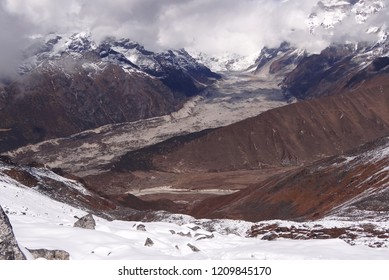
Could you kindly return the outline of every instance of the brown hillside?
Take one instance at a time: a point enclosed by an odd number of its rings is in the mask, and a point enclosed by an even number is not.
[[[307,220],[320,218],[332,212],[339,213],[343,216],[360,215],[367,212],[371,216],[378,219],[388,211],[387,201],[388,195],[389,171],[387,167],[389,163],[388,151],[389,139],[383,139],[365,146],[345,156],[334,157],[288,173],[281,176],[275,176],[261,183],[231,195],[207,199],[199,203],[192,209],[191,214],[197,217],[242,219],[253,221],[272,219]]]
[[[196,172],[222,171],[260,168],[267,165],[290,166],[303,164],[315,161],[322,158],[339,154],[373,140],[389,134],[389,87],[388,83],[355,92],[321,98],[297,103],[268,111],[256,117],[248,119],[230,126],[185,137],[175,138],[153,146],[129,153],[121,158],[120,162],[114,165],[116,169],[133,170],[155,170],[179,173]]]

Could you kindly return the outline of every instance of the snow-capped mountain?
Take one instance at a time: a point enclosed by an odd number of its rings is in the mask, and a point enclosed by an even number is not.
[[[250,68],[254,65],[256,58],[257,60],[258,55],[257,53],[247,56],[240,55],[231,53],[226,53],[221,55],[215,56],[209,55],[203,52],[197,51],[193,49],[188,50],[188,51],[192,57],[193,57],[198,61],[210,69],[215,72],[238,71],[250,71]]]
[[[335,27],[343,21],[350,20],[356,24],[363,24],[367,22],[369,18],[380,12],[386,8],[384,0],[324,0],[318,2],[313,8],[311,13],[307,17],[306,21],[307,27],[312,36],[312,40],[315,40],[314,34],[322,32],[327,32],[327,37],[331,37]],[[225,71],[248,71],[253,70],[257,71],[257,68],[264,65],[260,62],[272,60],[279,55],[285,55],[285,42],[279,47],[269,47],[265,46],[259,53],[246,56],[239,55],[232,53],[227,53],[215,56],[212,56],[202,52],[191,49],[189,53],[200,62],[216,72]],[[369,34],[375,34],[378,42],[386,40],[387,34],[387,26],[384,24],[373,25],[367,26],[365,32]],[[289,50],[293,48],[293,46],[289,46]],[[299,50],[301,54],[305,50]]]
[[[0,114],[3,121],[1,129],[7,129],[7,135],[0,140],[2,142],[0,150],[50,138],[66,136],[103,125],[133,121],[168,114],[180,108],[187,98],[200,93],[207,87],[221,77],[199,63],[184,50],[170,50],[158,53],[148,51],[138,44],[129,40],[116,40],[108,39],[100,43],[95,43],[87,32],[73,34],[54,34],[34,39],[34,43],[24,51],[25,58],[19,69],[20,75],[0,80],[1,97],[0,102]],[[48,121],[46,115],[51,115]]]
[[[341,22],[347,18],[352,18],[356,23],[360,24],[365,23],[370,16],[380,11],[385,8],[385,3],[381,0],[364,0],[354,1],[346,0],[348,1],[338,0],[324,0],[319,2],[314,8],[308,19],[308,25],[311,32],[314,33],[319,28],[330,29],[334,28],[337,24]]]
[[[210,84],[210,79],[217,79],[221,76],[212,72],[206,67],[198,62],[183,49],[177,50],[169,50],[159,53],[155,53],[148,51],[141,45],[128,39],[123,39],[119,40],[107,40],[102,43],[99,48],[100,56],[105,60],[116,63],[125,68],[136,68],[150,75],[161,79],[166,85],[175,90],[185,91],[187,96],[193,95],[199,92],[198,88],[203,88]]]
[[[26,59],[19,69],[21,73],[25,73],[45,64],[48,62],[52,65],[58,60],[68,55],[75,59],[87,59],[83,67],[93,69],[101,69],[108,63],[118,65],[124,70],[128,72],[138,72],[147,74],[158,78],[173,90],[181,92],[187,95],[191,95],[198,93],[199,89],[211,83],[211,79],[218,79],[220,76],[212,72],[206,67],[198,62],[193,58],[184,50],[169,50],[159,53],[155,53],[147,50],[142,46],[135,42],[128,39],[107,39],[98,44],[91,39],[91,34],[84,32],[71,34],[52,34],[39,38],[35,39],[35,43],[30,46],[25,52]],[[181,77],[178,80],[177,75]]]

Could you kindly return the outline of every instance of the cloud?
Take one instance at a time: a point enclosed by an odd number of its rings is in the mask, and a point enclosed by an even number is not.
[[[22,47],[28,42],[24,38],[28,31],[28,27],[27,23],[23,19],[18,16],[10,14],[5,9],[2,2],[0,2],[0,68],[0,72],[4,74],[12,74],[15,70],[16,63],[20,58],[20,50],[18,47]]]
[[[322,30],[316,32],[315,36],[310,35],[306,20],[316,1],[308,0],[182,0],[117,0],[113,1],[99,0],[36,0],[32,1],[18,0],[0,0],[0,22],[2,27],[7,26],[0,33],[1,48],[10,51],[15,49],[15,45],[25,40],[28,35],[52,32],[65,32],[90,31],[95,40],[102,40],[105,36],[126,37],[139,42],[149,49],[154,50],[160,50],[170,48],[193,48],[213,54],[217,54],[225,52],[235,52],[243,55],[257,52],[264,46],[275,46],[286,40],[299,47],[306,48],[311,51],[319,51],[331,42],[339,40],[357,40],[365,37],[365,31],[368,24],[379,24],[386,21],[387,16],[387,10],[377,14],[364,25],[356,25],[355,20],[351,18],[338,25],[330,32]]]

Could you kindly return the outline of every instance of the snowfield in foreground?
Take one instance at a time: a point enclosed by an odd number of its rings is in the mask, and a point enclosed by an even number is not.
[[[61,249],[70,253],[70,259],[77,260],[85,259],[89,260],[102,259],[110,260],[127,259],[253,259],[281,259],[285,260],[304,259],[389,259],[389,248],[371,248],[364,245],[352,246],[339,239],[315,240],[298,240],[278,239],[274,241],[266,241],[259,238],[246,238],[245,233],[253,224],[248,222],[223,220],[214,222],[211,226],[201,226],[207,224],[207,220],[199,221],[183,215],[180,219],[173,219],[178,215],[173,215],[170,222],[154,222],[146,223],[126,221],[109,221],[96,217],[96,230],[91,230],[73,227],[74,222],[86,212],[53,200],[33,189],[27,188],[6,177],[0,177],[0,204],[9,216],[17,240],[29,259],[33,257],[23,248],[36,249]],[[327,221],[328,226],[334,226],[343,222]],[[150,246],[144,246],[148,238],[153,242]],[[278,221],[287,224],[297,224],[292,222]]]

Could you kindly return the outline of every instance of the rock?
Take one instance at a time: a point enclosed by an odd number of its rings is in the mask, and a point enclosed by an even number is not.
[[[141,224],[137,225],[136,229],[139,231],[146,231],[146,229],[145,225]]]
[[[196,238],[197,237],[196,241],[207,239],[211,239],[215,237],[214,236],[213,234],[209,235],[205,234],[196,234],[194,237]]]
[[[96,223],[92,215],[93,214],[87,214],[87,215],[81,218],[76,222],[75,221],[74,227],[77,227],[87,229],[95,229]]]
[[[279,237],[276,233],[270,232],[272,233],[269,233],[265,235],[260,239],[270,241],[277,239]]]
[[[49,260],[69,260],[70,256],[69,253],[63,250],[58,250],[38,249],[28,249],[28,251],[32,254],[35,259],[42,258]]]
[[[192,236],[190,232],[187,233],[179,232],[177,234],[184,237],[188,237],[191,238]]]
[[[144,246],[151,247],[155,244],[154,243],[150,238],[147,238],[145,242]]]
[[[199,226],[195,226],[191,228],[189,227],[191,230],[196,231],[202,228]]]
[[[12,227],[7,216],[3,210],[0,205],[0,260],[25,260],[26,258],[20,249],[18,245],[13,232]]]
[[[169,230],[169,231],[173,236],[176,232],[174,230]]]
[[[195,246],[189,243],[186,245],[194,252],[200,252],[200,250]]]

